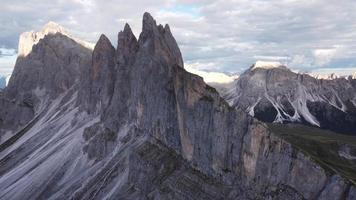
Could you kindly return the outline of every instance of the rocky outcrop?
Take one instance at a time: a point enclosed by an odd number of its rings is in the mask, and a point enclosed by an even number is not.
[[[90,86],[84,89],[85,92],[86,101],[89,101],[87,109],[89,112],[97,110],[106,108],[111,98],[113,91],[114,87],[115,75],[115,61],[116,63],[115,54],[115,48],[111,44],[109,40],[105,35],[101,35],[94,49],[92,56],[92,63],[90,68],[89,73],[84,75],[85,79],[84,82]],[[86,91],[85,89],[90,89]]]
[[[257,63],[258,65],[254,65],[242,74],[236,82],[228,88],[220,89],[221,94],[232,106],[246,111],[251,115],[265,122],[294,123],[301,123],[328,129],[347,134],[356,134],[356,95],[355,79],[336,78],[331,80],[317,79],[305,74],[298,74],[293,72],[284,66],[275,64],[268,64],[268,62],[266,67],[262,66],[266,63]]]
[[[18,55],[12,76],[0,99],[1,104],[0,117],[0,130],[1,142],[3,142],[18,131],[24,126],[33,118],[41,113],[51,101],[56,99],[62,94],[74,87],[77,83],[80,72],[83,67],[89,65],[91,58],[91,50],[84,47],[72,39],[62,34],[63,30],[61,27],[59,30],[53,28],[46,28],[41,33],[42,40],[37,37],[38,41],[32,43],[31,52],[27,52],[26,55]],[[25,45],[23,40],[21,35],[19,46]]]
[[[137,40],[130,27],[128,24],[125,24],[124,30],[119,32],[118,36],[117,53],[117,57],[118,65],[132,65],[135,58],[135,55],[139,47],[138,44]]]
[[[145,53],[150,54],[155,57],[163,60],[161,61],[167,62],[164,64],[171,65],[175,65],[183,67],[183,62],[181,54],[177,44],[172,34],[168,25],[167,24],[163,27],[162,25],[157,25],[155,20],[147,12],[143,17],[143,22],[142,33],[140,34],[139,43],[140,46],[144,46]]]
[[[96,45],[92,55],[92,62],[83,69],[72,89],[67,90],[50,102],[46,110],[33,122],[15,142],[0,146],[0,198],[10,199],[305,199],[339,197],[351,198],[354,193],[350,183],[334,173],[328,174],[311,159],[288,143],[271,133],[265,125],[248,116],[244,111],[231,108],[219,95],[216,90],[205,83],[202,78],[185,71],[179,49],[168,27],[157,26],[151,15],[145,12],[141,36],[136,40],[128,25],[119,34],[118,48],[114,49],[108,39],[102,35]]]
[[[84,47],[91,49],[93,48],[93,44],[89,43],[73,37],[61,26],[56,23],[51,21],[44,26],[43,26],[42,30],[38,32],[32,31],[29,32],[25,32],[20,35],[18,49],[18,56],[21,57],[25,57],[32,52],[32,48],[35,45],[42,39],[47,35],[51,35],[54,34],[59,33],[66,36],[71,38]]]

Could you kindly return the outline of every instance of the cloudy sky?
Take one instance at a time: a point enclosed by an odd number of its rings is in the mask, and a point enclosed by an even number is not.
[[[101,33],[106,34],[115,45],[117,34],[123,27],[125,22],[129,22],[137,37],[140,32],[142,16],[145,11],[149,11],[160,24],[169,23],[173,33],[181,49],[186,65],[198,70],[238,73],[246,69],[257,60],[268,60],[281,62],[296,70],[307,72],[330,72],[349,73],[356,70],[356,1],[352,0],[217,0],[201,0],[197,1],[189,0],[104,0],[0,0],[0,74],[10,73],[15,62],[19,33],[30,30],[38,30],[49,21],[54,21],[62,25],[74,36],[95,43]]]

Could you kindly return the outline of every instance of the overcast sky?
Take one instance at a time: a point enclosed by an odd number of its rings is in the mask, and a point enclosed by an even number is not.
[[[246,69],[257,60],[263,60],[280,61],[294,69],[307,72],[314,71],[349,73],[356,70],[356,0],[350,0],[218,0],[214,1],[204,0],[195,1],[191,0],[132,0],[128,1],[114,0],[98,1],[100,0],[0,0],[0,74],[10,73],[15,61],[18,42],[18,38],[21,32],[32,30],[38,30],[49,21],[54,21],[62,25],[74,36],[95,43],[101,33],[105,33],[116,47],[117,34],[123,27],[125,22],[129,23],[138,37],[141,27],[142,16],[145,11],[149,11],[158,23],[168,23],[181,49],[186,64],[199,70],[238,73]]]

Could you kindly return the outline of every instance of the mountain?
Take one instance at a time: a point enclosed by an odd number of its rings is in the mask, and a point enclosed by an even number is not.
[[[332,74],[310,74],[311,76],[317,79],[324,79],[331,80],[339,78],[341,78],[341,77],[334,73],[330,73]]]
[[[235,83],[221,92],[231,106],[247,111],[251,115],[264,122],[281,122],[286,123],[293,122],[311,125],[336,131],[347,134],[356,134],[356,80],[352,79],[338,78],[326,79],[317,79],[306,74],[302,74],[294,73],[285,66],[281,64],[275,63],[258,62],[244,72]]]
[[[82,46],[87,48],[92,49],[94,45],[90,43],[76,38],[70,35],[63,27],[58,24],[54,22],[50,21],[50,22],[43,26],[41,30],[37,32],[33,31],[25,32],[20,35],[18,50],[18,56],[20,57],[24,57],[28,55],[32,50],[32,47],[36,44],[47,35],[59,33],[72,39]]]
[[[215,89],[206,84],[201,77],[185,71],[181,53],[168,25],[158,25],[149,13],[144,13],[142,31],[138,40],[127,23],[119,35],[116,49],[105,35],[101,35],[93,50],[84,47],[69,37],[58,32],[45,35],[25,57],[19,56],[11,80],[0,97],[1,128],[10,132],[10,136],[0,144],[0,199],[342,199],[354,199],[356,195],[353,176],[356,166],[353,160],[353,143],[341,149],[341,155],[346,155],[347,169],[322,164],[324,160],[317,160],[284,139],[280,130],[253,119],[242,110],[230,107]]]
[[[91,50],[83,46],[67,36],[62,34],[63,28],[59,29],[57,33],[54,28],[49,32],[47,25],[43,28],[48,31],[43,37],[33,44],[34,46],[28,49],[32,50],[24,57],[24,51],[19,51],[19,55],[16,61],[15,67],[7,86],[3,91],[0,101],[0,143],[2,143],[7,139],[14,135],[20,128],[25,126],[44,111],[43,110],[49,103],[58,98],[60,94],[72,88],[79,79],[80,71],[91,62]],[[23,40],[23,33],[20,37],[19,47],[26,46],[21,42],[29,43],[25,40]]]

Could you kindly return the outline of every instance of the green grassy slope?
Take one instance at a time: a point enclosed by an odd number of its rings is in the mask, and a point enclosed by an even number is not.
[[[354,184],[356,184],[356,136],[343,135],[330,131],[301,125],[289,124],[268,124],[269,129],[274,133],[284,139],[303,152],[308,155],[317,162],[329,173],[335,172],[348,179]],[[340,156],[340,152],[344,152],[345,147],[351,151],[347,154],[351,156],[347,160],[344,156]]]

